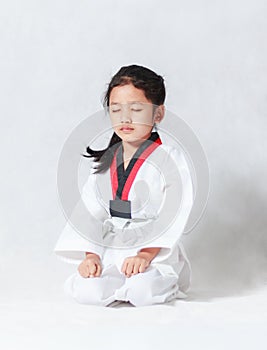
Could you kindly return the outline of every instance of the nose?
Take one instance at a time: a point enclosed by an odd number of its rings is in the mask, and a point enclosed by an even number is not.
[[[130,123],[132,122],[131,117],[130,109],[129,106],[125,105],[122,108],[121,119],[121,123]]]

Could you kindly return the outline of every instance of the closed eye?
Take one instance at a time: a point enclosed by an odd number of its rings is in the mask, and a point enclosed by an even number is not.
[[[120,109],[112,109],[111,112],[113,113],[120,112],[122,110]]]
[[[144,109],[139,109],[133,108],[131,110],[135,112],[140,112]]]

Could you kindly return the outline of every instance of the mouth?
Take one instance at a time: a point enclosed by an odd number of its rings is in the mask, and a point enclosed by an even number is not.
[[[119,129],[122,131],[132,131],[135,129],[130,127],[125,127],[125,126]]]

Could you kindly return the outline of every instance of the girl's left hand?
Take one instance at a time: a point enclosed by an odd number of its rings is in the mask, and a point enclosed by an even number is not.
[[[138,256],[129,257],[125,259],[123,264],[122,267],[121,272],[125,274],[127,276],[125,277],[130,277],[133,275],[144,272],[146,268],[150,265],[150,260],[143,257],[136,255]]]

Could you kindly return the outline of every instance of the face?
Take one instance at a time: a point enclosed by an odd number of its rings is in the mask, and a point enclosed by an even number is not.
[[[146,98],[143,90],[135,88],[132,84],[127,84],[129,85],[118,86],[112,89],[109,101],[109,110],[112,126],[116,134],[125,142],[134,142],[146,139],[150,136],[154,123],[159,121],[163,118],[155,117],[155,113],[152,102]]]

